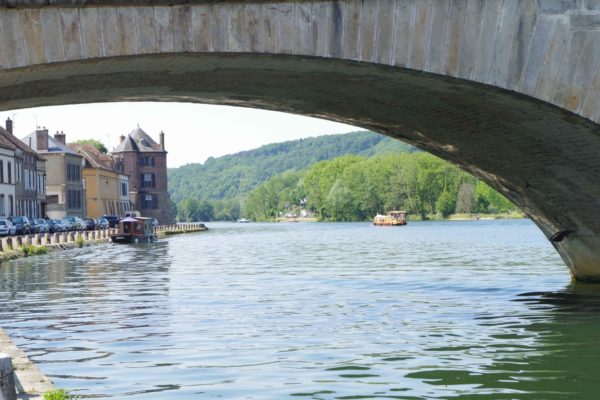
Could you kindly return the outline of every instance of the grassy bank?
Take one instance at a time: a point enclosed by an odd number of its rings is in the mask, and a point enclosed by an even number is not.
[[[495,213],[484,214],[480,213],[480,214],[475,213],[471,214],[464,213],[454,214],[450,214],[445,218],[439,214],[427,215],[425,219],[418,215],[409,215],[408,218],[409,221],[419,221],[423,220],[440,221],[458,221],[481,220],[490,220],[513,219],[526,219],[527,217],[524,213],[520,212],[513,212],[511,213],[501,213],[493,214]]]

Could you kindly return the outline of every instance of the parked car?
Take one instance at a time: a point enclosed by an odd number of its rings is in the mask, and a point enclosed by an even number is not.
[[[117,226],[120,219],[118,216],[112,215],[103,215],[102,218],[108,221],[110,229],[111,228],[113,228]]]
[[[46,219],[46,222],[49,228],[49,233],[61,232],[65,230],[61,220],[59,219]]]
[[[15,227],[16,231],[14,233],[20,235],[25,234],[29,234],[30,232],[30,223],[29,219],[25,216],[11,216],[13,217],[9,217],[9,219]]]
[[[49,227],[44,219],[32,219],[30,222],[30,229],[31,233],[45,233],[49,232]]]
[[[100,218],[97,220],[96,229],[108,229],[109,227],[109,221],[104,218]]]
[[[85,229],[84,223],[82,219],[78,217],[74,216],[68,216],[63,219],[63,221],[67,221],[70,225],[70,229],[68,230],[74,230],[76,231]]]
[[[66,218],[61,219],[61,221],[63,228],[64,231],[69,231],[73,230],[72,224],[69,218],[64,217]]]
[[[44,233],[48,232],[48,224],[46,224],[46,220],[41,218],[34,218],[29,221],[29,232],[32,233]]]
[[[94,230],[96,227],[96,222],[94,219],[88,218],[83,220],[84,228],[86,230]]]
[[[9,220],[5,219],[0,219],[0,236],[14,235],[16,231],[16,227]]]

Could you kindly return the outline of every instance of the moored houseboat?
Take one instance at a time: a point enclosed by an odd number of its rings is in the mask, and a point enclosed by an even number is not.
[[[156,235],[152,218],[136,217],[128,217],[119,221],[118,226],[118,232],[110,235],[112,242],[117,243],[148,243],[156,241]]]
[[[405,211],[390,211],[385,215],[381,215],[379,214],[374,217],[373,224],[377,226],[401,226],[407,224],[406,213]]]

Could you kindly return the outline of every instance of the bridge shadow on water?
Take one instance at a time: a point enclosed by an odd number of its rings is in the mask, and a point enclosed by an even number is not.
[[[507,322],[506,315],[477,317],[481,325],[488,326],[496,325],[514,329],[517,333],[491,336],[495,339],[502,339],[505,344],[491,343],[486,351],[494,353],[494,346],[497,354],[487,367],[480,368],[476,371],[455,370],[420,372],[408,375],[436,387],[442,386],[454,389],[454,394],[443,398],[483,399],[597,399],[600,391],[600,382],[597,368],[600,353],[600,284],[588,284],[574,283],[561,291],[523,293],[513,300],[527,305],[532,314],[515,316],[514,322]],[[515,344],[510,348],[505,347],[507,340]],[[459,389],[462,385],[464,393]]]

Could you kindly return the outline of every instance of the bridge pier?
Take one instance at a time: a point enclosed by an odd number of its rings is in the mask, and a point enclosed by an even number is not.
[[[570,270],[572,277],[576,280],[590,282],[600,282],[600,235],[588,236],[572,234],[567,236],[561,241],[553,244]]]

